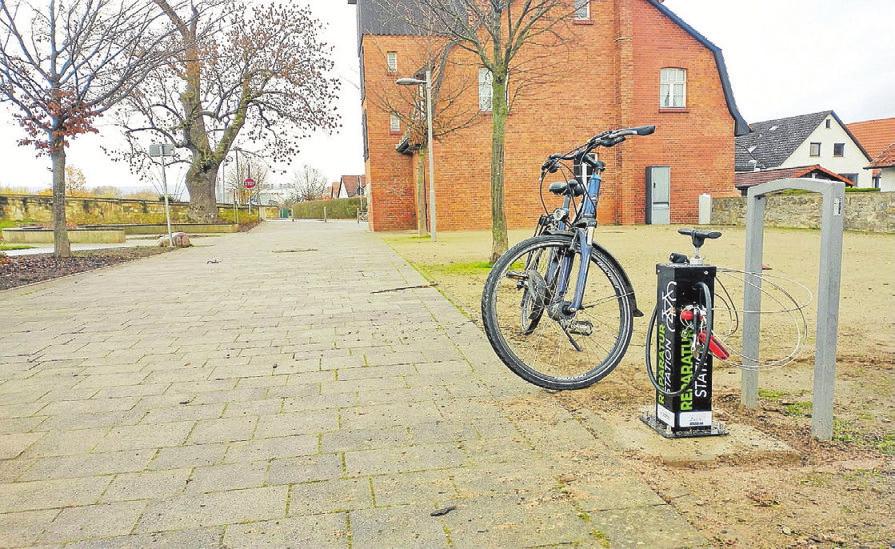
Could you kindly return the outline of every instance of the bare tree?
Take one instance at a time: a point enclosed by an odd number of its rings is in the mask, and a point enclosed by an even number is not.
[[[514,98],[522,90],[540,81],[545,75],[540,61],[549,55],[550,50],[564,43],[566,34],[558,28],[570,20],[575,4],[569,0],[417,0],[413,2],[388,0],[373,0],[379,9],[403,20],[420,34],[447,37],[455,47],[471,54],[490,74],[492,102],[491,106],[492,138],[491,164],[492,244],[491,260],[495,261],[508,247],[504,197],[505,136],[511,96],[509,86],[512,81]]]
[[[168,65],[154,72],[130,98],[121,118],[131,149],[123,154],[138,171],[147,166],[140,139],[147,136],[173,144],[177,149],[175,162],[187,163],[186,185],[189,191],[193,216],[200,220],[216,220],[215,184],[220,165],[241,136],[270,153],[274,161],[289,159],[296,154],[301,140],[319,129],[330,130],[338,126],[338,116],[333,106],[340,83],[329,75],[332,68],[331,47],[325,44],[320,34],[323,24],[313,16],[309,8],[288,3],[249,4],[232,0],[196,0],[187,8],[179,9],[167,0],[153,0],[164,12],[176,31],[183,50]]]
[[[50,157],[53,177],[54,252],[57,257],[68,257],[71,253],[67,232],[65,210],[65,190],[66,146],[79,135],[97,131],[93,121],[129,94],[169,53],[162,48],[166,33],[157,31],[160,12],[148,1],[86,0],[53,0],[35,6],[24,0],[0,0],[0,101],[13,105],[14,116],[28,135],[18,143],[35,147],[39,155],[45,154]]]
[[[328,185],[326,179],[319,170],[308,165],[304,165],[301,170],[296,173],[292,180],[292,199],[297,202],[315,200],[319,200],[325,197],[326,192]]]

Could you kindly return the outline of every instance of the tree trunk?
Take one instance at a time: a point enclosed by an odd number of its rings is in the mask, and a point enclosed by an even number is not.
[[[505,134],[508,111],[506,74],[494,73],[492,83],[492,142],[491,175],[492,229],[492,242],[491,263],[495,262],[508,249],[508,242],[504,201]]]
[[[426,196],[425,176],[426,172],[426,156],[428,153],[426,147],[421,147],[418,153],[417,178],[417,217],[418,235],[423,236],[427,234],[427,219]]]
[[[66,208],[65,199],[65,177],[66,155],[62,138],[50,137],[50,154],[52,165],[53,218],[54,244],[54,257],[59,258],[66,258],[71,256],[71,247],[67,232]]]
[[[186,186],[190,195],[190,216],[192,221],[203,223],[214,223],[218,221],[218,212],[216,194],[217,177],[219,166],[197,166],[197,155],[194,154],[194,160],[186,175]]]

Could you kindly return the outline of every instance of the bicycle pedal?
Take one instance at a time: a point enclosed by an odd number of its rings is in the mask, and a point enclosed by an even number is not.
[[[569,332],[577,335],[588,336],[592,335],[593,331],[593,323],[589,321],[584,321],[574,320],[569,323],[568,330]]]

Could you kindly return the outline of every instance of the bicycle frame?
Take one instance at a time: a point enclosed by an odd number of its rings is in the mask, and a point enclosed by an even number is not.
[[[574,231],[581,255],[581,259],[577,275],[577,280],[574,297],[564,312],[573,313],[579,310],[583,305],[584,295],[593,247],[593,236],[596,226],[596,214],[602,180],[599,169],[595,169],[588,181],[586,194],[577,213]],[[571,275],[572,265],[574,254],[566,254],[559,261],[548,266],[546,280],[551,281],[554,275],[558,274],[557,289],[554,295],[554,301],[562,300],[567,292]],[[565,224],[561,221],[557,223],[559,230],[564,230]],[[564,208],[568,209],[570,198],[566,197],[564,204]]]

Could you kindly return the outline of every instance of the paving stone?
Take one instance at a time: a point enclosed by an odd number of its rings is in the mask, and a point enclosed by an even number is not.
[[[320,454],[316,455],[304,456],[291,458],[271,460],[267,481],[271,484],[287,484],[338,478],[341,474],[341,460],[337,454]]]
[[[202,444],[218,442],[231,442],[251,439],[258,422],[258,416],[245,416],[198,421],[189,438],[190,443]]]
[[[155,459],[150,463],[150,468],[156,470],[173,469],[181,467],[194,467],[214,465],[221,462],[227,450],[227,444],[221,443],[217,444],[191,445],[159,449]]]
[[[462,501],[457,503],[457,509],[441,518],[450,533],[452,542],[458,547],[503,547],[574,546],[600,546],[598,540],[592,537],[591,526],[581,518],[570,504],[561,502],[527,501],[512,497],[501,497]]]
[[[423,504],[443,507],[456,501],[460,497],[451,477],[457,470],[449,469],[435,471],[384,475],[372,477],[373,489],[376,505],[380,507],[415,504]]]
[[[0,435],[0,460],[5,459],[11,459],[18,456],[30,446],[45,436],[45,433],[15,433]]]
[[[154,471],[147,471],[121,474],[117,474],[101,498],[105,502],[135,500],[168,499],[181,493],[188,485],[188,480],[192,472],[189,468],[181,469]]]
[[[276,486],[243,490],[184,496],[154,503],[147,508],[136,528],[135,533],[141,533],[230,524],[281,518],[285,516],[288,486]]]
[[[346,516],[342,514],[294,517],[283,519],[228,526],[224,540],[224,546],[236,548],[242,547],[251,548],[305,547],[312,548],[348,548],[350,539]]]
[[[146,502],[121,502],[63,509],[47,527],[46,531],[40,536],[40,541],[46,543],[56,543],[76,541],[93,538],[100,538],[124,535],[130,533],[146,506]]]
[[[225,458],[225,462],[240,462],[266,460],[313,454],[318,451],[319,437],[315,435],[295,435],[297,436],[280,437],[233,443],[229,446]]]
[[[59,514],[59,510],[31,511],[0,514],[0,546],[5,547],[28,546],[35,544],[47,525]]]
[[[280,398],[270,398],[270,399],[242,402],[232,402],[228,403],[222,417],[237,417],[266,415],[273,415],[281,413],[284,399]]]
[[[206,467],[198,467],[194,469],[186,490],[187,494],[219,491],[234,490],[259,487],[265,484],[269,464],[266,460],[257,462],[225,464]]]
[[[141,423],[148,424],[154,424],[185,421],[188,420],[202,420],[219,418],[223,413],[225,406],[224,404],[217,403],[213,404],[185,405],[179,405],[161,408],[150,409],[146,415],[142,418]]]
[[[289,514],[294,515],[320,514],[354,510],[372,507],[373,503],[370,480],[366,478],[344,480],[338,479],[296,484],[291,487]]]
[[[463,463],[463,453],[451,444],[439,444],[368,450],[345,453],[347,472],[349,476],[396,473],[455,467]]]
[[[66,431],[56,431],[47,433],[40,440],[29,447],[26,454],[27,457],[39,457],[83,454],[91,451],[109,432],[108,427],[98,429],[89,429]]]
[[[17,479],[22,481],[71,478],[95,476],[137,471],[144,469],[156,453],[156,449],[143,449],[141,450],[129,450],[116,452],[84,454],[71,456],[58,456],[34,459]]]
[[[400,447],[413,445],[413,438],[408,428],[403,426],[394,426],[381,429],[376,428],[364,429],[353,429],[345,428],[335,431],[322,433],[322,451],[329,452],[335,452],[353,450],[365,450],[390,447]]]
[[[104,439],[96,446],[95,451],[109,451],[129,449],[152,448],[178,446],[184,442],[194,426],[194,421],[146,425],[123,426],[111,429]]]
[[[0,484],[0,513],[57,508],[71,506],[94,504],[111,481],[110,477],[92,477],[71,479],[8,483]]]
[[[677,548],[682,547],[708,547],[712,545],[694,530],[687,520],[683,518],[669,505],[653,506],[595,512],[590,514],[591,525],[605,535],[612,547],[634,547]],[[643,525],[650,525],[646,529]]]
[[[147,547],[206,549],[220,549],[224,534],[224,526],[211,528],[191,529],[173,532],[162,532],[106,538],[101,540],[84,541],[67,544],[65,549],[139,549]]]
[[[354,429],[373,428],[380,428],[392,426],[403,426],[429,422],[443,419],[433,401],[421,401],[419,402],[404,402],[351,408],[341,410],[341,416],[342,424],[346,427]]]
[[[432,509],[426,507],[409,506],[384,509],[355,510],[349,514],[352,532],[352,549],[389,547],[412,548],[449,548],[447,536],[441,522],[436,518],[430,516]]]
[[[287,413],[275,415],[261,416],[255,436],[257,438],[270,438],[301,434],[319,433],[325,431],[332,431],[338,429],[339,421],[337,412],[328,410],[310,410],[301,412]]]

